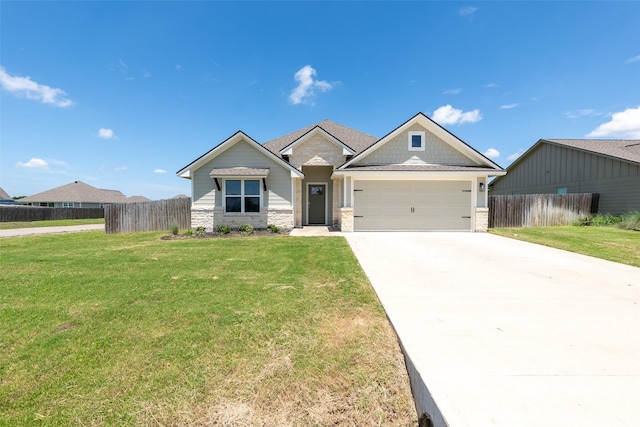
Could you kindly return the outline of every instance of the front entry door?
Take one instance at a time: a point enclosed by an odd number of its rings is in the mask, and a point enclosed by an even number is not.
[[[319,224],[326,225],[326,184],[309,184],[307,197],[308,199],[308,224]]]

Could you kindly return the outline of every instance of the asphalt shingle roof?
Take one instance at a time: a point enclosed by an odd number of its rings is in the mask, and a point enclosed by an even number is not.
[[[21,199],[22,202],[63,202],[86,203],[123,203],[127,202],[127,198],[120,191],[114,190],[108,190],[100,189],[79,181],[74,182],[58,187]]]
[[[281,158],[280,151],[316,127],[319,127],[352,149],[357,153],[363,151],[377,141],[378,138],[328,120],[314,124],[280,137],[264,143],[263,146]]]
[[[598,139],[545,139],[544,141],[592,152],[609,156],[633,162],[640,163],[640,140],[620,140]]]

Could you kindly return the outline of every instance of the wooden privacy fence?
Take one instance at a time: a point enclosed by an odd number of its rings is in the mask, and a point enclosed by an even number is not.
[[[145,202],[110,204],[105,206],[105,230],[106,234],[111,234],[132,232],[170,230],[175,224],[180,229],[191,229],[191,203],[190,198],[174,199]]]
[[[597,212],[599,196],[597,193],[575,193],[573,194],[535,194],[513,195],[495,195],[489,197],[489,228],[514,227],[536,227],[570,225],[578,218]]]
[[[45,207],[23,206],[0,206],[0,222],[25,222],[51,220],[79,219],[104,218],[104,208],[61,208]]]

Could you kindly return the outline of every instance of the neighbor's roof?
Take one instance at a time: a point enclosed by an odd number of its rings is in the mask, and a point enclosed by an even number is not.
[[[56,202],[101,203],[124,203],[128,201],[126,197],[120,191],[99,189],[80,181],[73,181],[75,182],[58,187],[21,199],[22,202]]]
[[[0,199],[11,199],[11,198],[8,193],[6,193],[0,186]]]
[[[142,202],[148,202],[152,200],[144,196],[131,196],[132,197],[128,197],[126,200],[127,203]]]
[[[378,140],[378,138],[328,120],[314,124],[280,137],[264,143],[263,146],[281,158],[280,151],[300,138],[315,128],[319,127],[356,152],[357,154],[367,148]]]
[[[574,148],[608,156],[637,163],[640,163],[640,140],[620,140],[598,139],[545,139],[540,141],[542,141]]]

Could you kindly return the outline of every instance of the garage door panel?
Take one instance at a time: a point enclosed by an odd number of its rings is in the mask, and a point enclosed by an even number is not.
[[[471,181],[361,181],[355,183],[354,202],[354,227],[356,231],[386,230],[390,231],[405,230],[470,230],[471,196]]]

